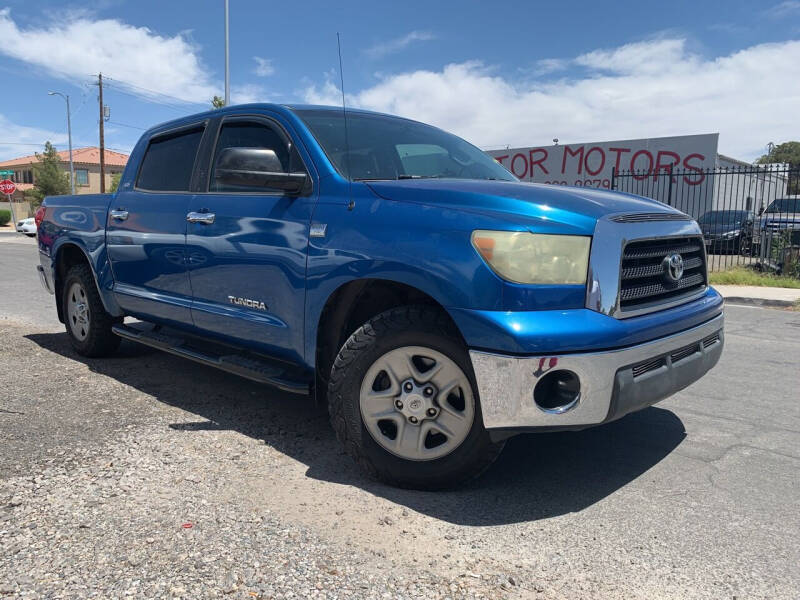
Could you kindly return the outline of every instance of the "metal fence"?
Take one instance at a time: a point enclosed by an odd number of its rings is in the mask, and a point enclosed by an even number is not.
[[[708,256],[708,265],[711,270],[721,270],[740,265],[750,265],[765,270],[800,277],[800,169],[783,166],[741,166],[737,165],[710,169],[688,168],[669,168],[658,171],[622,171],[612,170],[611,189],[649,197],[674,207],[694,217],[702,228]]]

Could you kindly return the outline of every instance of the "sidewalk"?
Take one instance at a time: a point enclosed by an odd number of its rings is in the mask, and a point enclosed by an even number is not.
[[[770,287],[754,286],[722,285],[714,285],[713,287],[723,296],[726,302],[730,303],[747,304],[759,306],[784,307],[788,307],[793,305],[800,300],[800,289]]]

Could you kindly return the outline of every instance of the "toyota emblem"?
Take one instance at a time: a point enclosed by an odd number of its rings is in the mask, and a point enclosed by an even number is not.
[[[665,275],[668,280],[672,282],[676,282],[680,280],[684,271],[684,264],[683,257],[677,253],[673,253],[673,254],[666,256],[663,261]]]

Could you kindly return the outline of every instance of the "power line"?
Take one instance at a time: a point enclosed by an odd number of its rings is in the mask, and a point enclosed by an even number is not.
[[[107,122],[112,125],[115,125],[129,128],[138,130],[145,131],[148,129],[146,128],[137,126],[110,120]]]
[[[0,145],[4,145],[25,146],[42,146],[42,147],[46,144],[42,143],[30,143],[12,142],[8,142],[0,141]]]
[[[123,95],[129,96],[138,100],[160,105],[185,115],[187,113],[187,109],[166,102],[160,101],[158,99],[137,94],[122,90],[118,86],[114,85],[105,84],[106,88]]]
[[[126,87],[140,90],[156,96],[170,99],[184,105],[205,105],[205,103],[187,100],[161,92],[140,86],[117,78],[107,77],[108,80],[116,82]],[[175,106],[174,104],[163,103],[166,105]]]

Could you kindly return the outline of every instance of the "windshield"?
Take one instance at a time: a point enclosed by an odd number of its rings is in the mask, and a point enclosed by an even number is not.
[[[353,180],[386,180],[428,178],[447,178],[516,181],[514,176],[487,154],[458,137],[428,125],[396,117],[359,113],[347,113],[347,141],[350,147],[347,152],[343,113],[339,110],[295,110],[296,114],[303,120],[337,170],[345,177],[351,175]]]
[[[784,198],[782,199],[777,199],[770,204],[766,210],[767,213],[800,213],[800,198]]]
[[[711,211],[704,214],[698,219],[698,223],[702,225],[723,224],[739,224],[747,218],[747,211],[729,210],[724,210],[722,211]]]

